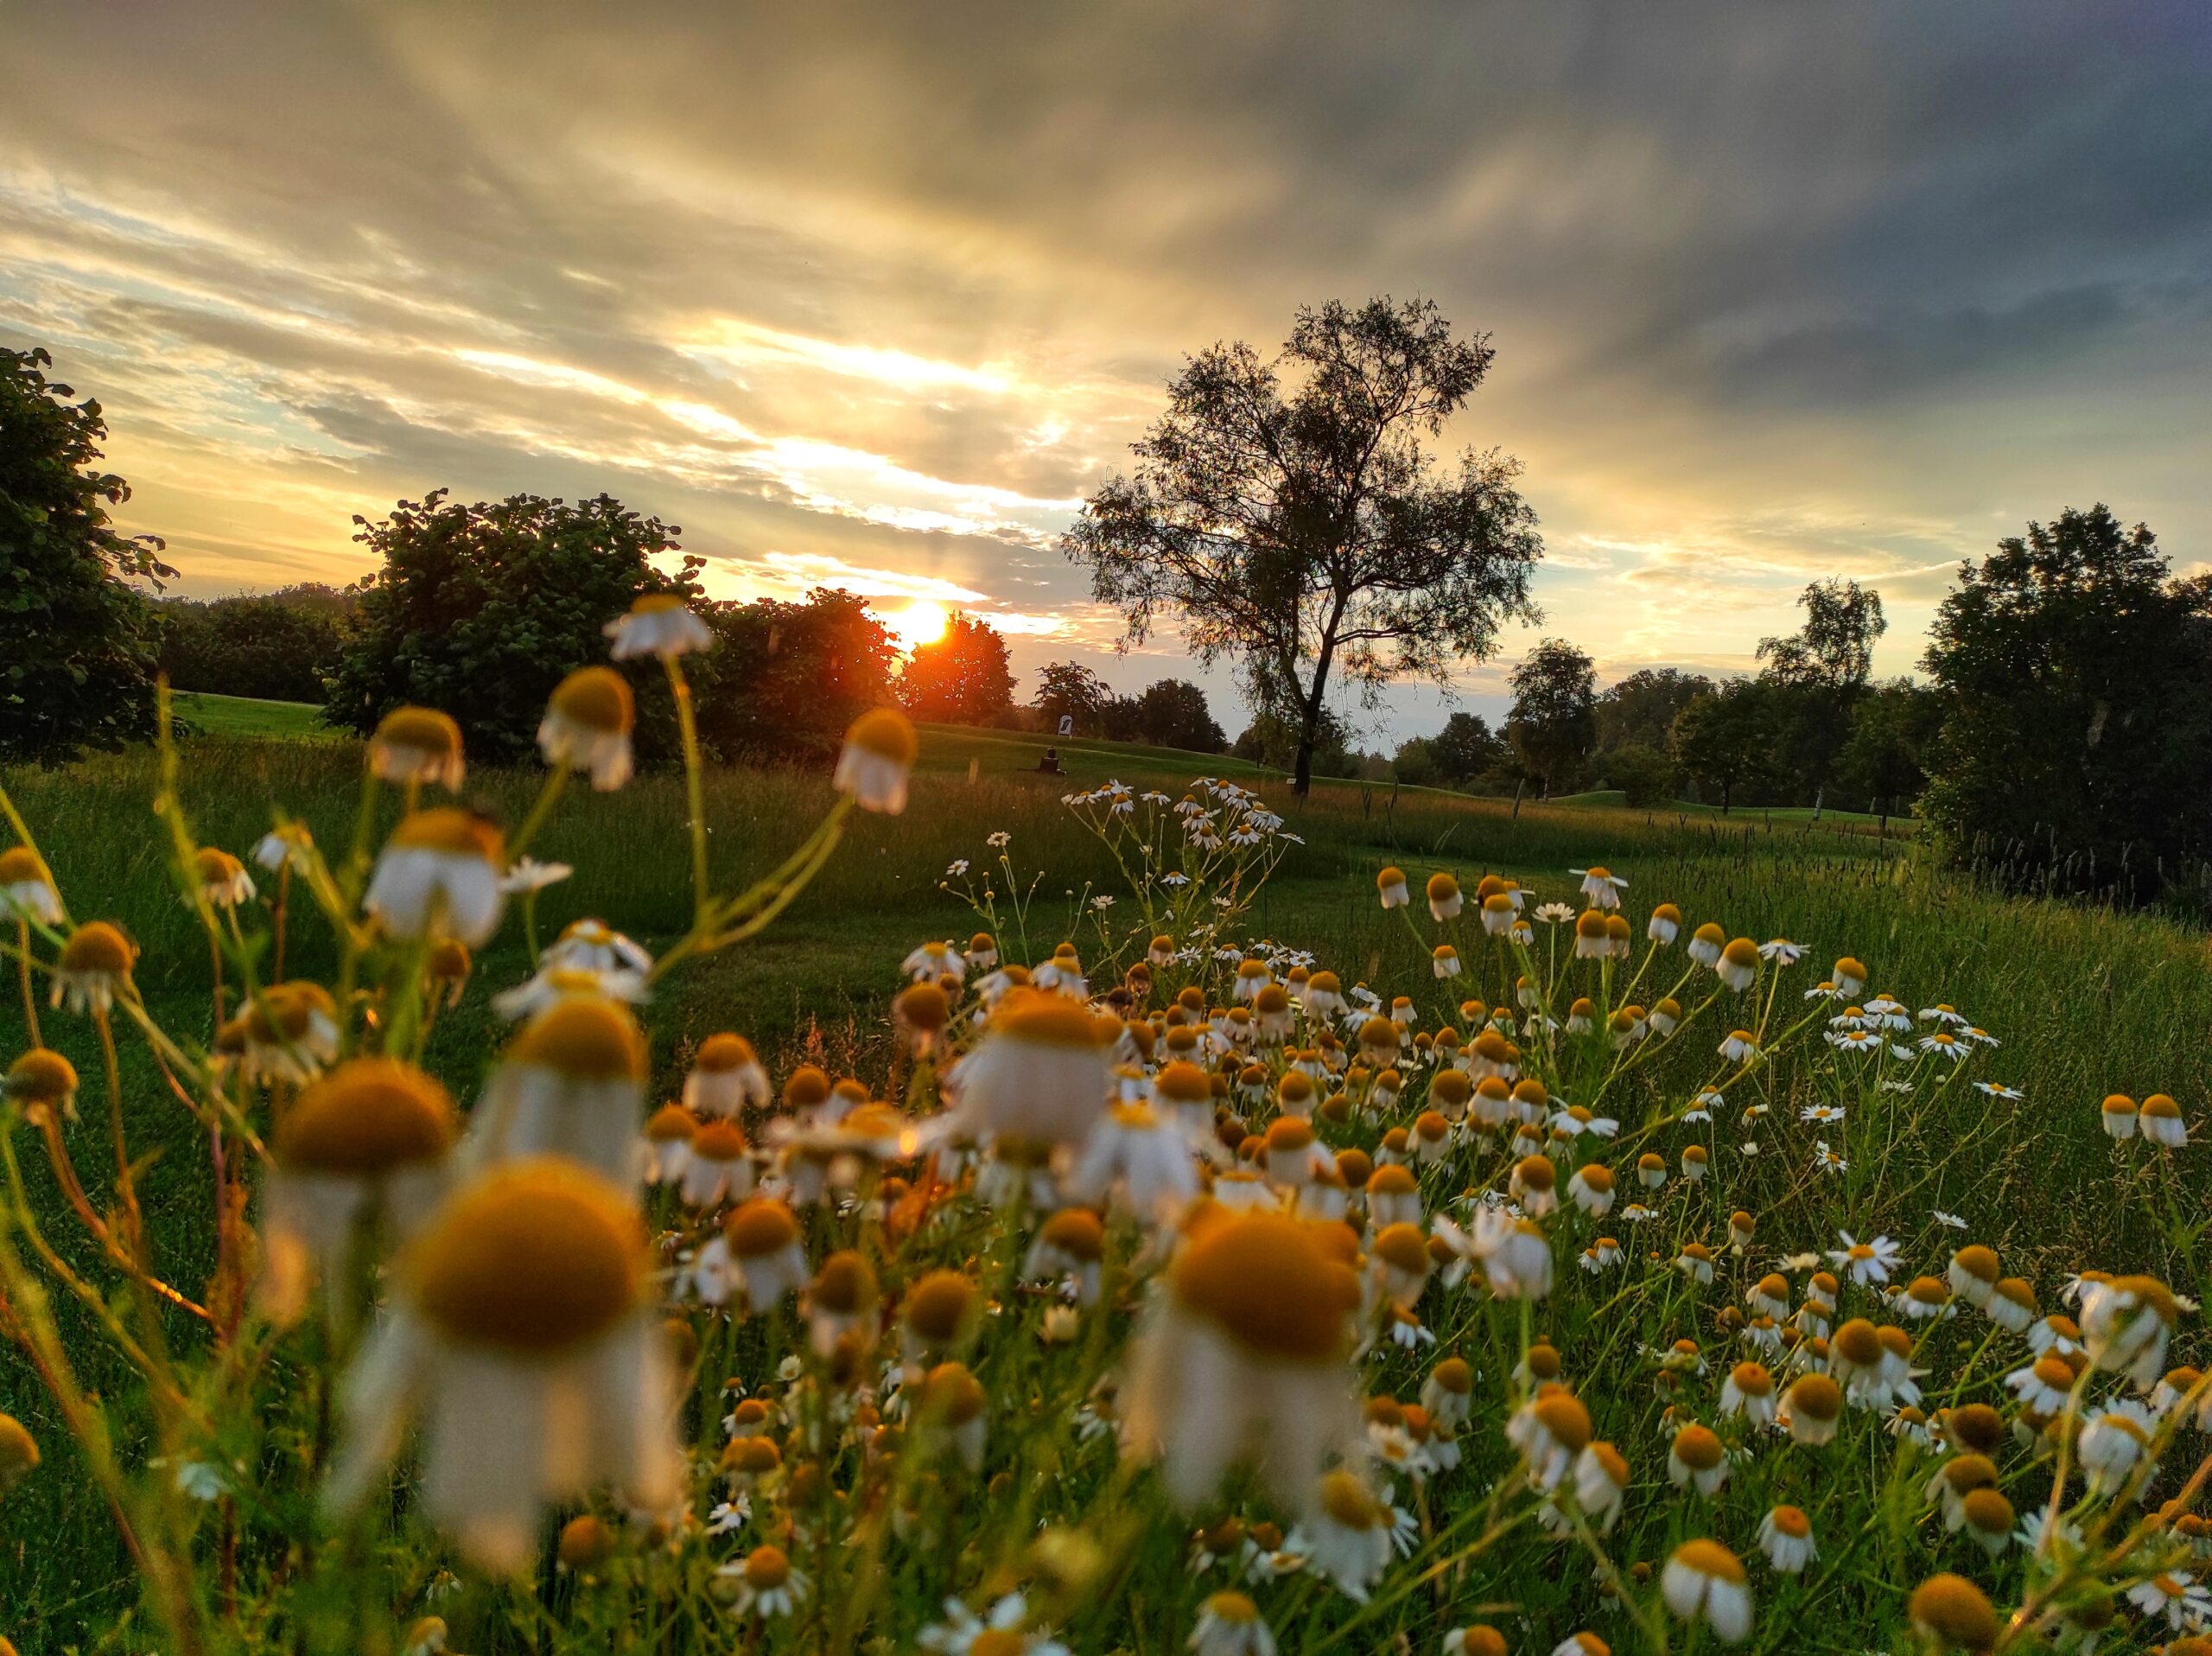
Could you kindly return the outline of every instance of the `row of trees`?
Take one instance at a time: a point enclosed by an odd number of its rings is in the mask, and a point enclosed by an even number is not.
[[[1724,682],[1667,669],[1634,674],[1600,694],[1588,655],[1549,639],[1515,669],[1513,709],[1498,730],[1465,713],[1398,755],[1403,774],[1465,787],[1507,778],[1554,790],[1605,780],[1646,799],[1691,786],[1719,802],[1850,800],[1891,811],[1914,796],[1952,855],[2136,895],[2212,855],[2212,577],[2177,580],[2147,527],[2127,529],[2102,505],[2036,525],[1961,572],[1923,655],[1925,684],[1873,682],[1871,652],[1885,625],[1878,595],[1847,581],[1808,588],[1801,630],[1761,644],[1758,674]],[[1065,544],[1136,637],[1171,617],[1203,657],[1236,662],[1259,711],[1234,749],[1309,778],[1363,763],[1324,697],[1342,679],[1363,690],[1490,653],[1503,619],[1534,616],[1525,579],[1541,547],[1506,459],[1470,452],[1448,471],[1426,449],[1487,370],[1487,344],[1455,341],[1427,304],[1302,311],[1289,345],[1270,363],[1242,345],[1214,347],[1169,386],[1170,409],[1138,448],[1139,471],[1094,495]],[[46,377],[46,354],[0,352],[0,758],[50,761],[147,733],[156,661],[165,651],[183,680],[232,655],[323,683],[332,718],[361,729],[404,700],[454,710],[487,758],[524,754],[548,691],[563,672],[605,654],[600,624],[645,591],[700,598],[695,557],[664,573],[678,532],[605,495],[573,504],[528,496],[466,506],[435,493],[359,530],[383,567],[343,601],[173,608],[161,626],[146,597],[170,576],[158,538],[118,535],[109,518],[128,486],[100,468],[101,409]],[[853,594],[817,591],[804,602],[705,606],[721,643],[696,663],[707,737],[720,755],[826,754],[857,710],[897,697],[926,717],[1016,718],[1003,640],[973,616],[900,663],[888,635]],[[1040,686],[1043,706],[1090,706],[1103,731],[1211,749],[1222,736],[1195,685],[1168,680],[1128,698],[1064,670]],[[669,729],[664,685],[639,674],[642,757]],[[327,632],[300,618],[322,613],[342,637],[331,666]]]

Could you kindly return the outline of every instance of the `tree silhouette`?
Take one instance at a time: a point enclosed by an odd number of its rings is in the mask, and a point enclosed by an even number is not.
[[[1298,312],[1289,341],[1271,362],[1242,341],[1204,350],[1168,385],[1168,408],[1135,446],[1135,476],[1116,476],[1090,499],[1060,544],[1069,558],[1090,569],[1095,596],[1121,611],[1126,646],[1171,618],[1201,661],[1232,659],[1241,668],[1255,705],[1294,727],[1294,787],[1307,791],[1330,683],[1342,676],[1370,694],[1402,675],[1446,682],[1454,662],[1491,653],[1502,621],[1536,615],[1527,596],[1529,570],[1542,551],[1534,513],[1514,487],[1520,464],[1497,451],[1463,453],[1454,468],[1441,468],[1427,447],[1479,385],[1495,354],[1484,334],[1456,341],[1433,303],[1378,298],[1354,309],[1336,302]]]

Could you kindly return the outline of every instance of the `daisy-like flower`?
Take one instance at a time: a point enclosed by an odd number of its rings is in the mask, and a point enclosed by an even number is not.
[[[1356,1459],[1363,1434],[1351,1390],[1348,1318],[1360,1303],[1360,1288],[1349,1260],[1332,1250],[1323,1228],[1267,1213],[1213,1220],[1184,1239],[1134,1341],[1120,1400],[1123,1443],[1135,1455],[1157,1458],[1170,1494],[1187,1506],[1213,1492],[1235,1461],[1255,1459],[1278,1500],[1295,1506],[1312,1501],[1330,1458]]]
[[[1508,1656],[1509,1646],[1503,1634],[1489,1625],[1478,1625],[1452,1629],[1446,1634],[1442,1645],[1443,1656]]]
[[[887,814],[900,814],[906,807],[911,774],[918,751],[918,739],[911,722],[895,709],[878,708],[859,716],[848,731],[832,779],[835,788],[850,796],[861,809]]]
[[[621,1003],[602,996],[581,993],[564,997],[531,1021],[508,1047],[472,1123],[470,1161],[475,1165],[515,1156],[555,1154],[572,1158],[613,1180],[633,1177],[646,1067],[645,1041],[633,1018]]]
[[[1585,909],[1577,918],[1574,926],[1574,954],[1577,959],[1603,959],[1611,957],[1612,945],[1605,912],[1595,908]]]
[[[1069,1656],[1068,1647],[1050,1636],[1047,1631],[1025,1628],[1029,1618],[1027,1602],[1020,1594],[1007,1594],[995,1603],[986,1617],[978,1617],[958,1601],[947,1600],[944,1606],[946,1620],[924,1627],[917,1638],[920,1648],[938,1656]]]
[[[202,847],[194,854],[194,878],[199,892],[214,908],[230,910],[251,899],[257,894],[254,882],[238,858],[215,847]]]
[[[1746,1063],[1758,1054],[1758,1048],[1755,1037],[1749,1031],[1739,1029],[1731,1032],[1719,1046],[1718,1053],[1726,1061],[1739,1064]]]
[[[1726,1449],[1717,1435],[1705,1426],[1694,1423],[1683,1425],[1674,1436],[1667,1465],[1669,1480],[1679,1488],[1694,1488],[1707,1498],[1717,1494],[1726,1480],[1728,1470]]]
[[[2199,1630],[2212,1620],[2212,1593],[2185,1570],[2167,1570],[2129,1588],[2126,1595],[2136,1609],[2153,1622],[2163,1621],[2170,1633]]]
[[[499,882],[505,865],[502,835],[487,818],[462,809],[442,807],[414,812],[401,821],[382,850],[363,899],[364,908],[396,937],[412,939],[433,928],[452,934],[474,949],[486,942],[498,928],[503,901]]]
[[[957,982],[964,978],[969,963],[966,956],[948,941],[931,940],[918,946],[901,961],[901,971],[912,982],[932,982],[949,975]]]
[[[1777,937],[1758,946],[1758,953],[1761,959],[1770,963],[1786,967],[1797,964],[1803,952],[1802,946]]]
[[[648,1262],[635,1213],[620,1188],[577,1165],[548,1158],[501,1165],[449,1197],[404,1249],[395,1269],[394,1309],[372,1334],[343,1389],[349,1442],[326,1492],[334,1508],[351,1507],[382,1474],[418,1401],[429,1413],[421,1494],[428,1515],[489,1568],[518,1570],[533,1557],[541,1507],[612,1481],[639,1507],[658,1512],[682,1499],[681,1457],[672,1434],[675,1394],[648,1287]]]
[[[1411,901],[1407,876],[1402,869],[1393,864],[1381,869],[1375,878],[1379,900],[1383,909],[1389,910],[1406,906]]]
[[[104,1016],[111,1009],[115,997],[127,987],[138,951],[118,927],[105,921],[92,921],[78,927],[65,943],[52,973],[50,1003],[59,1008],[66,1003],[71,1011]]]
[[[683,1084],[683,1103],[702,1117],[732,1117],[745,1106],[765,1107],[771,1098],[770,1080],[751,1043],[735,1034],[721,1032],[711,1035],[701,1043]]]
[[[747,1308],[756,1315],[774,1307],[784,1296],[801,1291],[808,1282],[808,1268],[794,1215],[784,1201],[757,1196],[738,1206],[725,1223],[721,1232],[702,1249],[694,1266],[693,1284],[703,1303],[718,1306],[737,1293]]]
[[[757,1615],[767,1619],[790,1616],[810,1591],[809,1578],[794,1566],[784,1551],[772,1545],[755,1548],[743,1558],[721,1566],[718,1573],[734,1579],[737,1584],[730,1608],[740,1616]]]
[[[1451,874],[1440,870],[1430,876],[1427,883],[1426,894],[1433,918],[1440,922],[1457,917],[1464,909],[1465,897],[1458,881]]]
[[[264,1307],[279,1323],[297,1318],[315,1275],[342,1275],[347,1252],[364,1213],[379,1213],[395,1233],[404,1238],[418,1226],[444,1189],[445,1158],[458,1133],[455,1109],[447,1091],[429,1074],[396,1060],[377,1057],[350,1060],[308,1086],[281,1118],[276,1131],[263,1226],[267,1261],[259,1290]]]
[[[2143,1100],[2138,1113],[2139,1129],[2145,1140],[2163,1149],[2180,1148],[2187,1143],[2187,1128],[2177,1100],[2165,1093],[2152,1093]]]
[[[1388,1505],[1376,1497],[1356,1474],[1339,1469],[1325,1475],[1311,1510],[1286,1540],[1286,1550],[1306,1558],[1313,1570],[1333,1581],[1339,1589],[1356,1602],[1365,1602],[1370,1588],[1389,1565],[1392,1554],[1392,1513]]]
[[[651,954],[636,942],[597,920],[587,918],[571,922],[543,952],[543,964],[555,969],[569,969],[599,974],[626,972],[643,975],[650,971],[653,963]]]
[[[680,1178],[681,1197],[692,1208],[707,1208],[748,1194],[753,1183],[753,1170],[745,1137],[734,1122],[718,1118],[701,1124],[690,1138]]]
[[[1508,1418],[1504,1435],[1521,1455],[1531,1483],[1547,1493],[1559,1487],[1592,1439],[1592,1425],[1586,1407],[1560,1385],[1546,1385]]]
[[[1866,966],[1855,957],[1843,956],[1835,962],[1830,981],[1835,995],[1847,999],[1854,997],[1865,988],[1868,977]]]
[[[437,784],[455,793],[462,787],[466,769],[461,734],[457,722],[447,713],[422,707],[403,706],[385,716],[370,740],[368,757],[371,773],[381,780],[400,784]]]
[[[2017,1102],[2024,1099],[2024,1092],[1999,1083],[1979,1080],[1973,1083],[1976,1089],[1993,1098],[2009,1102]]]
[[[1847,1273],[1853,1281],[1863,1285],[1886,1282],[1900,1255],[1899,1246],[1885,1236],[1878,1236],[1866,1243],[1856,1241],[1849,1232],[1840,1232],[1843,1247],[1827,1251],[1827,1258],[1840,1271]]]
[[[667,659],[711,646],[715,634],[706,622],[689,608],[682,594],[670,592],[639,595],[626,615],[605,624],[601,632],[613,641],[609,653],[617,662],[651,655]]]
[[[957,1100],[952,1115],[957,1130],[975,1138],[1008,1134],[1049,1143],[1081,1145],[1104,1112],[1112,1083],[1109,1041],[1119,1031],[1066,996],[1042,990],[1008,990],[994,1010],[983,1040],[957,1066],[954,1079]]]
[[[1707,1538],[1688,1542],[1673,1554],[1661,1573],[1662,1595],[1674,1616],[1688,1623],[1703,1620],[1722,1644],[1735,1644],[1750,1636],[1754,1617],[1754,1605],[1743,1564],[1730,1550]]]
[[[1462,963],[1457,949],[1450,945],[1439,945],[1432,951],[1432,963],[1433,976],[1439,979],[1447,979],[1458,977],[1462,971]]]
[[[2155,1384],[2164,1366],[2168,1341],[2178,1317],[2181,1303],[2165,1284],[2148,1276],[2128,1276],[2091,1284],[2082,1297],[2081,1328],[2090,1360],[2101,1370],[2124,1373],[2140,1390],[2147,1391]]]
[[[303,1085],[335,1058],[340,1040],[334,1000],[321,985],[307,979],[270,986],[253,997],[238,1019],[241,1067],[246,1080],[256,1084],[280,1083]]]
[[[499,889],[503,895],[524,895],[542,890],[569,878],[574,872],[572,865],[561,863],[543,863],[526,855],[512,864],[499,879]]]
[[[1729,941],[1719,952],[1713,968],[1726,986],[1736,991],[1747,990],[1757,979],[1762,951],[1750,939],[1740,937]]]
[[[1834,1150],[1825,1140],[1816,1140],[1813,1163],[1814,1170],[1839,1175],[1847,1171],[1849,1165],[1847,1159]]]
[[[1093,1129],[1068,1177],[1068,1193],[1081,1202],[1113,1202],[1116,1210],[1134,1214],[1140,1225],[1173,1225],[1199,1191],[1199,1175],[1190,1159],[1190,1140],[1145,1102],[1110,1106]]]
[[[1593,866],[1586,869],[1569,869],[1570,873],[1579,877],[1580,893],[1592,907],[1603,909],[1618,909],[1620,905],[1620,894],[1628,889],[1628,882],[1611,873],[1602,866]]]
[[[50,926],[59,925],[63,918],[62,904],[50,873],[38,855],[28,846],[16,845],[0,853],[0,912],[31,923]]]
[[[1775,1506],[1762,1519],[1758,1533],[1758,1545],[1777,1574],[1798,1575],[1819,1556],[1808,1517],[1798,1507],[1784,1504]]]
[[[632,773],[632,731],[636,719],[632,690],[622,676],[607,667],[594,666],[574,670],[556,687],[537,733],[537,745],[547,763],[573,767],[587,773],[595,791],[613,791],[625,785]]]
[[[1274,1656],[1277,1646],[1272,1634],[1253,1599],[1242,1592],[1225,1590],[1211,1595],[1201,1603],[1197,1622],[1185,1646],[1197,1656]]]
[[[1794,1442],[1808,1447],[1819,1447],[1833,1440],[1840,1425],[1845,1402],[1843,1392],[1834,1379],[1817,1373],[1802,1374],[1785,1392],[1777,1410],[1776,1423],[1788,1431]]]
[[[3,1095],[27,1112],[43,1111],[59,1118],[74,1120],[79,1079],[75,1068],[63,1054],[43,1048],[34,1048],[15,1059],[7,1071]]]

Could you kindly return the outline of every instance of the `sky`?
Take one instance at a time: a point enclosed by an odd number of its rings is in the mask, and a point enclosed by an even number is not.
[[[1538,635],[1573,639],[1611,679],[1643,665],[1746,671],[1760,636],[1791,630],[1803,584],[1842,575],[1877,586],[1892,621],[1877,668],[1905,672],[1958,564],[2033,519],[2098,500],[2152,526],[2181,570],[2212,555],[2212,10],[2197,3],[1649,4],[1120,0],[1082,4],[488,3],[486,0],[7,0],[0,35],[17,94],[0,102],[0,344],[48,347],[60,376],[107,410],[110,463],[135,486],[123,526],[165,535],[185,593],[207,596],[366,574],[353,519],[442,486],[467,497],[608,493],[680,526],[715,597],[794,596],[817,584],[982,613],[1007,634],[1026,696],[1042,661],[1083,659],[1123,688],[1198,672],[1171,635],[1129,655],[1055,538],[1154,417],[1185,355],[1226,338],[1277,347],[1301,303],[1418,295],[1497,347],[1496,366],[1444,441],[1519,455],[1548,551],[1534,587],[1545,618],[1439,691],[1401,686],[1354,720],[1378,743],[1434,728],[1452,704],[1497,712],[1504,672]],[[1231,733],[1243,718],[1228,673],[1203,676]]]

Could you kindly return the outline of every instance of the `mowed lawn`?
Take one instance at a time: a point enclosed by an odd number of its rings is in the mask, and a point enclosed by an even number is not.
[[[1573,869],[1601,862],[1627,878],[1632,914],[1664,898],[1741,934],[1796,939],[1809,951],[1784,991],[1791,1002],[1845,952],[1872,965],[1875,984],[1915,1007],[1951,1002],[2005,1040],[1986,1073],[2026,1089],[2024,1104],[1999,1106],[1961,1087],[1946,1108],[2013,1112],[2003,1156],[1978,1166],[1940,1165],[1904,1205],[1866,1217],[1916,1236],[1935,1205],[1968,1215],[1978,1237],[2013,1254],[2158,1267],[2156,1227],[2111,1193],[2113,1161],[2095,1106],[2107,1092],[2171,1092],[2200,1121],[2212,1088],[2212,965],[2202,934],[2158,919],[2002,897],[1932,867],[1908,844],[1781,818],[1710,820],[1580,802],[1512,806],[1436,792],[1328,781],[1300,804],[1274,778],[1218,757],[1084,741],[1057,742],[1066,777],[1036,773],[1046,738],[932,727],[904,817],[857,818],[822,876],[770,933],[676,974],[646,1011],[657,1091],[672,1090],[696,1042],[717,1028],[747,1032],[780,1065],[802,1050],[864,1078],[880,1072],[899,958],[925,938],[965,938],[981,921],[945,882],[957,858],[980,876],[995,857],[985,837],[1003,829],[1028,919],[1001,932],[1011,954],[1040,958],[1065,936],[1096,960],[1104,947],[1089,899],[1116,896],[1104,918],[1126,931],[1138,912],[1113,860],[1061,803],[1062,793],[1114,778],[1178,795],[1201,774],[1260,787],[1298,836],[1251,914],[1254,932],[1314,952],[1347,977],[1418,994],[1432,1024],[1469,993],[1494,999],[1509,990],[1497,956],[1465,934],[1470,975],[1446,986],[1430,978],[1426,940],[1376,904],[1372,876],[1380,865],[1511,874],[1547,898],[1574,901]],[[79,917],[120,920],[144,947],[138,980],[155,1015],[181,1039],[210,1035],[206,941],[175,892],[156,818],[152,755],[134,753],[5,778]],[[683,932],[690,902],[681,778],[651,774],[616,795],[569,794],[534,851],[576,869],[541,899],[541,933],[592,914],[661,949]],[[281,804],[302,814],[327,846],[342,844],[354,816],[361,749],[296,716],[247,740],[217,733],[218,698],[196,698],[186,714],[202,732],[182,745],[180,794],[201,840],[245,854]],[[74,1478],[40,1477],[0,1507],[0,1595],[9,1634],[26,1651],[76,1640],[128,1607],[137,1591],[104,1515]],[[164,1267],[188,1285],[206,1275],[210,1233],[203,1138],[127,1039],[124,1069],[134,1154],[156,1156],[141,1188]],[[770,869],[801,840],[833,798],[821,774],[730,768],[706,779],[714,870],[725,890]],[[466,1099],[505,1035],[486,1002],[529,971],[519,927],[512,924],[480,955],[467,1000],[438,1025],[431,1062]],[[59,1461],[72,1451],[22,1366],[0,1360],[0,1408],[24,1416]],[[538,774],[477,771],[467,792],[511,823],[528,812]],[[44,1033],[92,1078],[99,1064],[86,1022],[49,1012]],[[296,914],[290,971],[321,971],[330,958],[326,933],[304,913]],[[100,1131],[74,1140],[87,1185],[104,1189],[113,1176]],[[19,1006],[0,1004],[0,1048],[10,1057],[26,1040]],[[51,1178],[26,1143],[33,1201],[57,1214]],[[1787,1108],[1803,1072],[1785,1064],[1768,1081],[1777,1111]],[[57,1221],[54,1243],[89,1269],[90,1253]],[[92,1384],[119,1387],[122,1372],[93,1368]],[[2186,1175],[2207,1188],[2193,1149]]]

